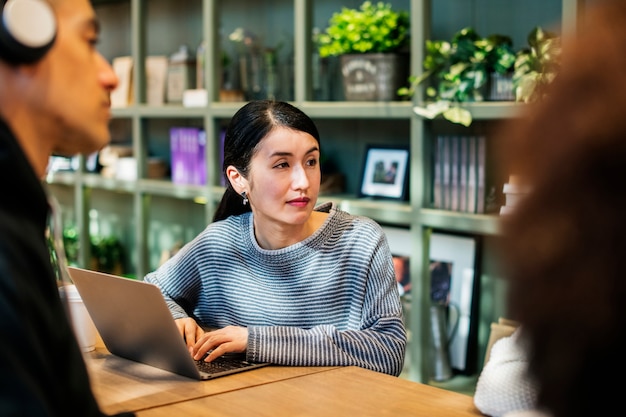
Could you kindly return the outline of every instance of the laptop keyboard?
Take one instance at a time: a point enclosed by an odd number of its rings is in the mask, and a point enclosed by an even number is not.
[[[245,360],[240,357],[233,357],[223,356],[216,359],[211,362],[206,362],[203,360],[199,360],[195,361],[198,368],[201,372],[211,373],[210,374],[244,368],[252,366],[253,364]]]

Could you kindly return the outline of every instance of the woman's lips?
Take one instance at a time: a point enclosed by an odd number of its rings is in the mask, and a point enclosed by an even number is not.
[[[306,198],[299,198],[288,201],[288,204],[296,206],[306,206],[310,201],[310,199],[305,197]]]

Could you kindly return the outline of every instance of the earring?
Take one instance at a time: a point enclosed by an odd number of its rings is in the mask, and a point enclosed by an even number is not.
[[[249,200],[248,199],[245,191],[241,193],[241,195],[243,199],[243,204],[244,206],[247,205]]]

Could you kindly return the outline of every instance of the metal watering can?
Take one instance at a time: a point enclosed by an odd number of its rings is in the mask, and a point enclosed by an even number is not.
[[[439,303],[431,304],[430,310],[431,358],[431,378],[435,381],[444,381],[449,379],[454,375],[450,364],[450,359],[449,346],[455,335],[459,324],[460,312],[458,307],[451,303],[447,304]]]

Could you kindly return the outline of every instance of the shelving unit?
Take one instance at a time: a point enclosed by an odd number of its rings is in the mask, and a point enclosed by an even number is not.
[[[205,108],[185,108],[179,105],[147,106],[145,77],[135,77],[133,88],[136,104],[113,110],[112,130],[115,142],[131,144],[137,161],[137,181],[127,181],[104,178],[97,174],[86,172],[83,159],[79,171],[55,173],[48,178],[49,186],[64,207],[64,221],[75,225],[83,238],[96,228],[119,237],[129,250],[128,272],[140,277],[157,267],[161,252],[177,241],[188,242],[210,222],[221,195],[218,140],[220,129],[244,102],[218,102],[220,83],[219,57],[228,35],[236,27],[244,27],[258,34],[266,46],[284,45],[279,55],[282,64],[294,69],[282,79],[284,90],[277,98],[291,101],[315,120],[322,136],[322,152],[332,156],[347,178],[345,194],[320,196],[320,201],[333,200],[350,213],[368,216],[385,225],[408,228],[412,237],[411,275],[413,283],[410,329],[411,334],[409,379],[428,381],[428,312],[430,288],[428,269],[428,236],[434,229],[482,236],[479,323],[477,352],[483,352],[491,321],[504,312],[497,262],[493,255],[499,232],[498,217],[431,209],[431,140],[439,129],[448,129],[445,124],[422,119],[411,108],[421,100],[417,93],[413,102],[366,102],[314,101],[311,86],[312,45],[311,36],[314,27],[324,28],[331,14],[342,6],[359,7],[361,0],[274,0],[270,1],[238,0],[95,0],[94,6],[102,25],[101,50],[107,59],[130,54],[135,64],[135,74],[144,74],[144,57],[150,55],[169,55],[185,44],[194,49],[203,38],[207,41],[205,78],[210,103]],[[516,32],[512,34],[517,48],[525,42],[525,35],[535,24],[572,30],[585,0],[529,0],[503,3],[493,0],[409,0],[389,0],[395,8],[411,10],[411,74],[420,73],[426,39],[445,39],[464,26],[473,26],[482,34]],[[207,133],[208,186],[182,186],[163,180],[146,179],[146,159],[153,154],[168,159],[168,127],[173,125],[203,127]],[[400,202],[356,198],[365,145],[373,143],[409,145],[411,150],[410,177],[410,201]],[[519,104],[488,102],[468,105],[476,122],[467,130],[485,129],[498,120],[514,116]],[[89,245],[81,245],[79,264],[89,265]],[[479,353],[476,362],[483,363]]]
[[[430,198],[432,194],[432,162],[430,158],[433,140],[438,133],[450,131],[450,124],[431,121],[418,117],[413,117],[411,131],[411,145],[413,160],[410,189],[412,213],[411,233],[413,237],[412,276],[420,277],[420,293],[413,294],[410,330],[420,342],[410,344],[410,358],[417,358],[410,368],[409,379],[427,381],[430,373],[429,360],[429,316],[430,298],[429,255],[429,236],[433,231],[440,230],[456,233],[477,235],[481,237],[478,301],[478,320],[476,360],[476,369],[473,376],[458,376],[444,383],[432,383],[439,386],[471,394],[482,362],[491,322],[506,314],[504,299],[505,288],[500,275],[496,249],[498,244],[499,228],[498,215],[469,214],[432,209]],[[549,2],[509,2],[503,4],[486,0],[475,0],[466,2],[417,0],[411,2],[412,34],[412,73],[421,66],[424,55],[425,39],[448,39],[461,28],[471,26],[484,36],[496,33],[512,36],[516,49],[526,44],[525,36],[533,27],[538,26],[561,33],[574,30],[586,2],[582,0],[565,0]],[[461,131],[484,133],[504,119],[516,116],[520,104],[505,102],[484,102],[463,105],[472,112],[473,124]],[[424,94],[423,89],[414,96],[414,101],[419,105]],[[421,30],[415,27],[415,21],[423,24]],[[459,127],[454,127],[452,131],[459,132]]]

